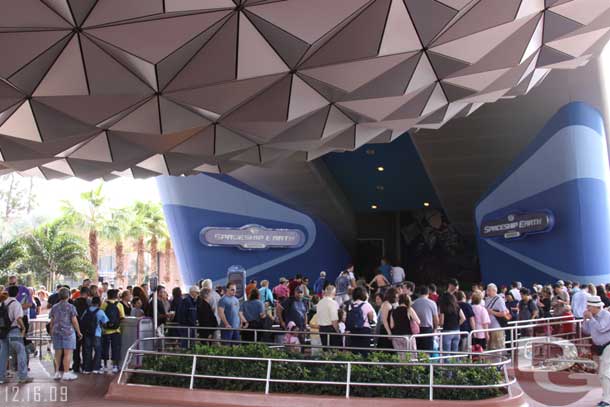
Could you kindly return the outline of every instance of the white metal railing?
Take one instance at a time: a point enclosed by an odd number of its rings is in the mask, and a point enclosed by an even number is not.
[[[237,380],[242,381],[249,381],[265,383],[265,394],[270,394],[270,383],[286,383],[345,386],[345,397],[350,398],[350,388],[354,386],[370,386],[416,388],[427,389],[430,401],[434,399],[434,389],[450,388],[455,389],[478,389],[505,388],[509,395],[512,395],[511,386],[517,382],[515,378],[510,379],[507,366],[511,362],[508,358],[498,361],[475,363],[455,363],[451,362],[439,364],[433,361],[387,362],[341,361],[329,361],[302,359],[284,359],[204,355],[174,352],[141,350],[140,345],[148,341],[161,341],[174,338],[147,338],[136,341],[128,350],[118,380],[118,384],[137,385],[128,383],[127,375],[134,374],[171,376],[189,379],[189,389],[193,391],[195,379]],[[375,383],[353,382],[352,377],[352,366],[361,366],[416,366],[428,368],[429,379],[426,384],[412,383]],[[346,365],[346,377],[344,381],[298,380],[278,379],[272,378],[272,367],[274,363],[281,363],[341,365]],[[502,382],[477,385],[439,384],[434,382],[434,371],[435,367],[444,369],[454,367],[498,368],[503,370],[504,378]],[[197,362],[202,359],[212,359],[263,362],[267,365],[265,377],[250,377],[197,374]],[[155,357],[164,356],[170,356],[193,359],[190,373],[170,372],[134,368],[130,366],[132,359],[146,355]]]

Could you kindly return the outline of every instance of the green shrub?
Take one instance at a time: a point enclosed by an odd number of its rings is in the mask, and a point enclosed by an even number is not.
[[[379,383],[421,384],[425,385],[429,383],[429,367],[422,366],[352,365],[351,382],[360,383],[371,383],[371,386],[350,386],[350,395],[356,397],[428,398],[428,388],[417,388],[385,387],[374,385]],[[390,353],[376,352],[365,357],[347,352],[327,352],[314,357],[307,357],[303,354],[270,348],[261,344],[250,344],[239,346],[219,346],[197,345],[188,352],[202,355],[300,360],[307,359],[339,361],[400,362],[398,356]],[[271,379],[326,381],[342,382],[346,380],[347,364],[325,364],[278,362],[272,363]],[[503,382],[503,376],[495,367],[452,367],[436,364],[434,368],[434,383],[452,385],[487,385]],[[267,362],[238,359],[207,359],[200,358],[197,363],[196,374],[230,377],[266,378]],[[141,368],[161,372],[190,373],[192,369],[192,357],[184,356],[145,356]],[[331,385],[291,383],[270,383],[270,393],[290,393],[332,395],[341,396],[345,395],[345,385]],[[194,388],[252,392],[264,392],[265,382],[224,379],[205,379],[197,378],[194,382]],[[448,388],[434,390],[434,399],[475,400],[496,397],[504,394],[504,389],[487,388],[483,389],[470,389]],[[190,379],[176,376],[139,374],[131,375],[130,383],[189,388]]]

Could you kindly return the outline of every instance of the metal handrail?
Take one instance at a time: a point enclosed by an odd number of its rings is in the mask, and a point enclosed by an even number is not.
[[[269,394],[270,383],[291,383],[346,386],[345,398],[350,398],[350,386],[371,386],[415,388],[428,388],[429,400],[433,400],[433,389],[438,388],[474,389],[493,388],[506,388],[510,395],[510,386],[516,383],[516,378],[509,379],[507,365],[512,361],[507,358],[498,362],[482,363],[444,363],[443,367],[501,367],[504,371],[505,382],[481,385],[434,384],[434,369],[435,363],[430,362],[403,362],[327,361],[319,360],[264,358],[209,355],[203,355],[171,352],[140,350],[140,342],[162,340],[166,338],[155,338],[138,339],[128,350],[118,380],[119,384],[133,385],[123,380],[126,373],[130,373],[184,377],[190,379],[189,389],[193,390],[195,378],[226,380],[235,380],[261,382],[265,382],[265,395]],[[413,366],[421,366],[428,367],[429,373],[429,380],[427,384],[407,383],[373,383],[352,382],[351,377],[352,365]],[[346,381],[322,381],[275,379],[271,378],[271,370],[273,362],[278,363],[321,364],[346,365]],[[266,378],[227,376],[205,375],[196,374],[197,359],[213,359],[267,362]],[[128,365],[135,355],[173,356],[193,358],[191,373],[165,372],[129,368]]]

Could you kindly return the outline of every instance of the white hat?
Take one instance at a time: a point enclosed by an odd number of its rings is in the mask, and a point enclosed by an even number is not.
[[[321,271],[320,274],[321,277],[325,277],[326,276],[326,272],[325,271]]]
[[[587,305],[589,306],[598,307],[604,307],[604,304],[599,296],[595,295],[596,296],[592,296],[588,297],[587,301]]]
[[[557,284],[561,285],[565,285],[564,281],[563,280],[559,280],[558,279]]]

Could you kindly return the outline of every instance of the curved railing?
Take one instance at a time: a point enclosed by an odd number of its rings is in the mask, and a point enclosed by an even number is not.
[[[507,357],[490,361],[456,363],[450,359],[439,361],[430,360],[422,361],[416,360],[405,362],[334,361],[302,359],[288,359],[224,356],[140,349],[147,347],[160,347],[159,342],[184,339],[179,337],[156,337],[138,340],[127,351],[118,380],[118,384],[131,385],[138,385],[129,383],[128,376],[134,374],[181,377],[189,379],[189,389],[194,390],[195,379],[233,380],[259,382],[265,383],[265,394],[270,394],[270,384],[275,383],[291,383],[300,384],[345,386],[345,397],[350,398],[350,389],[355,386],[370,386],[416,388],[427,389],[429,399],[434,400],[434,389],[488,389],[495,388],[506,389],[507,393],[512,396],[511,386],[516,383],[516,378],[510,378],[507,367],[512,361]],[[411,383],[374,383],[356,382],[352,380],[352,366],[372,366],[415,366],[427,368],[429,381],[425,384]],[[271,377],[273,363],[284,363],[328,365],[346,365],[346,376],[344,381],[296,380],[276,379]],[[492,368],[502,369],[504,380],[499,383],[490,383],[475,385],[435,383],[435,368],[444,368],[463,367]],[[197,374],[197,361],[205,359],[250,361],[266,363],[267,368],[265,377],[224,376],[201,374]],[[169,356],[181,358],[190,358],[192,362],[191,372],[187,373],[153,370],[139,368],[138,359],[144,356],[158,357]],[[466,356],[480,356],[471,354]]]

